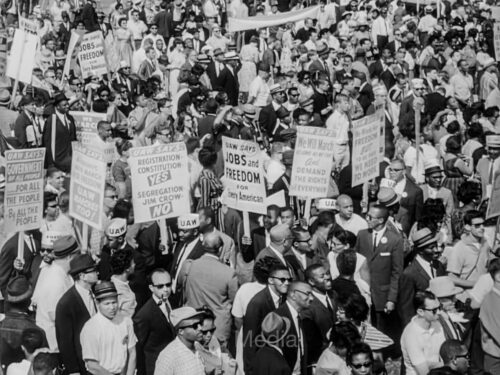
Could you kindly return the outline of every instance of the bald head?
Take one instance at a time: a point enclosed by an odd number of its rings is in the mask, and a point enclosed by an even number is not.
[[[270,239],[274,246],[277,250],[284,251],[288,249],[291,245],[293,240],[293,235],[289,226],[285,224],[278,224],[270,229]]]
[[[213,232],[208,234],[204,235],[203,244],[204,250],[212,254],[218,254],[220,248],[222,247],[223,243],[221,238],[219,234]]]
[[[339,212],[340,217],[345,220],[348,220],[352,217],[353,213],[353,202],[350,196],[343,194],[337,198],[337,205]]]

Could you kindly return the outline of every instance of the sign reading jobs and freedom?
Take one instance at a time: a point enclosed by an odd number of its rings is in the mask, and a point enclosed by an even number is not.
[[[224,161],[224,177],[226,184],[227,195],[226,200],[228,207],[244,211],[265,214],[266,210],[265,200],[267,196],[264,179],[261,150],[258,144],[250,141],[234,139],[226,137],[222,137],[222,141]]]
[[[334,132],[324,128],[300,126],[297,129],[297,140],[294,154],[290,187],[290,195],[296,196],[309,199],[319,198],[327,196],[333,162],[334,140]]]
[[[72,164],[70,186],[70,201],[69,214],[76,219],[98,230],[103,230],[102,212],[102,208],[104,204],[104,192],[106,173],[106,164],[103,153],[93,149],[84,146],[76,142],[72,142],[73,149]]]
[[[352,185],[353,187],[373,179],[379,175],[380,149],[381,124],[384,120],[384,111],[379,110],[374,114],[355,121],[354,120],[352,129],[353,139],[352,162]]]
[[[97,31],[83,35],[78,56],[83,78],[85,79],[94,74],[96,74],[100,76],[108,73],[108,71],[105,54],[104,40],[101,31]]]
[[[131,169],[132,189],[132,199],[134,210],[135,222],[137,223],[179,216],[190,212],[189,185],[187,150],[183,141],[164,145],[140,147],[131,149],[128,161]]]
[[[45,151],[44,147],[39,149],[21,150],[13,150],[5,152],[6,165],[5,206],[5,233],[24,231],[36,229],[40,228],[42,222],[43,214],[44,165]]]

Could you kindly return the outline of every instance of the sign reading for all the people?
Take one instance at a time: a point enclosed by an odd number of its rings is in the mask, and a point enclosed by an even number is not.
[[[184,142],[178,142],[169,144],[134,148],[130,149],[130,155],[128,162],[131,170],[132,188],[132,198],[135,221],[137,223],[168,218],[176,217],[190,212],[189,191],[189,180],[187,152]]]
[[[226,203],[228,207],[247,212],[261,213],[265,214],[266,210],[265,205],[266,196],[266,191],[263,170],[263,162],[260,148],[257,143],[250,141],[222,137],[222,142],[224,162],[224,177],[226,184],[226,193],[227,191]]]
[[[37,229],[41,227],[43,216],[44,167],[45,151],[44,147],[35,149],[23,150],[11,150],[5,152],[6,166],[6,170],[5,199],[4,203],[5,207],[5,233],[19,232]]]
[[[72,164],[70,186],[70,203],[69,212],[72,217],[98,230],[103,230],[103,217],[102,208],[104,204],[104,191],[106,175],[106,164],[103,153],[93,149],[84,146],[76,142],[72,142],[73,149]]]
[[[323,128],[315,127],[299,126],[297,129],[297,138],[293,161],[290,191],[290,195],[310,199],[326,197],[330,181],[331,171],[333,165],[334,135],[333,131]]]
[[[367,116],[353,122],[352,132],[353,136],[352,165],[352,185],[353,187],[373,179],[379,175],[380,149],[381,124],[384,120],[384,111],[379,109],[374,115]]]
[[[108,74],[108,69],[105,54],[104,40],[101,31],[96,31],[84,35],[81,42],[78,57],[80,64],[83,79],[85,79],[93,75],[101,76]]]

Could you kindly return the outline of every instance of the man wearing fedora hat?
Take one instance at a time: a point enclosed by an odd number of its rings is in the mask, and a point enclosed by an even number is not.
[[[72,149],[71,142],[76,141],[76,129],[73,117],[68,113],[69,107],[68,100],[64,94],[60,93],[55,96],[54,101],[54,113],[46,120],[43,133],[42,144],[46,149],[46,166],[54,166],[66,173],[70,172],[71,167]]]
[[[284,89],[278,82],[270,87],[271,103],[263,107],[260,112],[258,120],[260,127],[266,134],[269,140],[272,141],[274,132],[276,128],[277,122],[277,113],[278,109],[282,107],[286,97]]]
[[[493,175],[493,165],[500,155],[500,135],[486,135],[486,141],[487,157],[484,157],[479,160],[476,167],[476,170],[480,177],[482,188],[482,199],[483,201],[490,198],[492,189],[494,173]]]
[[[429,281],[437,277],[446,275],[445,267],[438,260],[440,253],[438,250],[438,241],[439,235],[425,227],[415,231],[412,235],[412,239],[414,250],[417,254],[415,258],[402,274],[400,280],[400,291],[398,297],[398,311],[403,324],[406,325],[415,314],[415,309],[413,304],[413,300],[417,292],[426,290],[429,286]]]
[[[257,375],[274,374],[291,374],[292,371],[283,354],[283,348],[286,344],[284,340],[291,328],[291,321],[286,317],[280,316],[275,312],[271,312],[263,319],[261,326],[261,345],[253,361],[253,374]]]
[[[420,188],[422,189],[424,202],[429,198],[442,200],[445,207],[446,215],[446,220],[449,226],[450,224],[450,217],[455,208],[455,204],[451,190],[441,185],[443,178],[443,172],[438,160],[434,159],[429,160],[424,160],[424,168],[425,185],[421,185]]]
[[[4,318],[0,322],[0,367],[5,369],[12,363],[21,361],[24,357],[23,351],[21,347],[21,338],[22,332],[26,329],[37,329],[43,334],[45,347],[47,344],[44,331],[36,325],[30,313],[29,308],[31,304],[31,298],[33,291],[28,279],[24,276],[16,276],[10,280],[4,294],[7,304]]]
[[[238,74],[240,62],[239,57],[234,51],[229,51],[224,54],[225,67],[226,73],[223,77],[222,84],[224,91],[228,94],[229,100],[230,105],[234,106],[238,106],[239,88]]]
[[[56,310],[57,304],[66,291],[72,287],[74,283],[72,278],[68,273],[70,269],[70,262],[79,250],[79,247],[74,237],[68,235],[57,239],[54,243],[52,253],[55,259],[50,265],[41,271],[33,296],[33,304],[37,306],[36,315],[36,323],[45,330],[51,352],[57,353],[59,351],[56,337],[55,320]]]
[[[135,335],[131,318],[122,315],[118,313],[118,293],[113,283],[108,281],[104,281],[94,285],[93,289],[94,295],[97,302],[97,313],[84,324],[80,336],[80,340],[82,348],[82,357],[89,373],[96,375],[112,373],[111,374],[134,375],[136,368],[136,347],[137,339]]]
[[[91,288],[98,282],[98,278],[96,264],[92,257],[87,254],[79,254],[70,261],[70,268],[68,273],[73,277],[75,284],[61,298],[57,304],[55,316],[55,320],[56,336],[60,353],[61,360],[69,374],[79,373],[81,375],[85,375],[87,371],[82,356],[82,350],[80,340],[80,333],[85,323],[97,312],[94,298]]]

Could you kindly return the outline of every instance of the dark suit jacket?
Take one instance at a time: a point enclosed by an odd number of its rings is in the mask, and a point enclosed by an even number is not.
[[[175,247],[174,252],[171,270],[170,275],[171,273],[172,279],[176,273],[181,270],[176,268],[179,258],[181,254],[181,251],[184,245],[184,242],[178,242]],[[192,250],[186,260],[190,259],[193,260],[200,258],[204,254],[204,250],[201,242],[198,237],[192,240],[197,242]]]
[[[173,35],[174,29],[173,20],[173,16],[171,12],[167,10],[163,10],[156,14],[152,23],[158,26],[158,33],[163,36],[166,43],[170,36]]]
[[[297,258],[291,249],[290,250],[286,252],[283,254],[285,259],[291,267],[295,275],[297,280],[304,281],[305,281],[305,270],[302,264]],[[313,265],[314,261],[313,257],[310,257],[306,256],[306,266],[309,267],[312,263]]]
[[[276,309],[269,287],[266,287],[252,298],[248,304],[243,320],[242,330],[243,344],[243,361],[245,374],[250,375],[255,374],[253,371],[253,365],[255,356],[258,348],[255,344],[257,338],[261,331],[261,324],[266,315]]]
[[[381,73],[380,76],[380,80],[383,81],[384,84],[387,89],[388,90],[396,84],[396,80],[393,74],[390,70],[387,69]]]
[[[153,298],[150,298],[136,314],[133,319],[134,325],[134,330],[138,340],[138,375],[153,375],[156,361],[160,352],[177,336],[175,330]]]
[[[214,125],[215,115],[211,114],[209,114],[203,118],[199,121],[198,128],[198,134],[200,138],[201,139],[204,135],[209,134],[213,135],[213,127]]]
[[[368,109],[374,100],[374,96],[372,86],[368,83],[367,83],[363,85],[359,94],[358,101],[362,107],[365,113],[365,115]]]
[[[212,90],[217,91],[223,91],[223,82],[224,76],[223,78],[224,71],[225,69],[220,70],[219,75],[217,75],[217,73],[215,65],[215,61],[211,61],[208,65],[206,71],[207,74],[210,80],[212,86]]]
[[[283,355],[273,348],[266,345],[259,349],[253,361],[253,375],[292,375],[292,370]]]
[[[234,106],[238,106],[239,85],[238,76],[238,72],[233,69],[234,75],[226,66],[223,71],[222,80],[222,84],[224,91],[228,94],[229,100],[230,105]]]
[[[414,114],[413,103],[413,102],[415,98],[412,94],[408,97],[404,98],[401,104],[400,109],[400,113],[398,121],[398,126],[408,127],[404,123],[406,119],[413,119]],[[414,123],[414,119],[413,122],[411,123]]]
[[[365,256],[370,272],[371,281],[370,286],[372,299],[375,311],[383,311],[387,300],[396,303],[398,294],[400,276],[403,270],[403,239],[401,235],[391,230],[387,227],[386,231],[380,240],[376,249],[373,249],[373,240],[372,231],[368,229],[361,230],[358,234],[355,250]]]
[[[56,310],[55,326],[56,330],[56,336],[62,362],[65,366],[68,373],[73,373],[78,372],[81,374],[87,374],[85,364],[82,358],[82,350],[80,340],[80,334],[84,325],[90,318],[89,312],[75,286],[73,286],[62,296],[57,305]]]
[[[259,227],[255,229],[251,232],[252,243],[250,246],[246,245],[241,245],[241,250],[243,259],[247,262],[249,262],[255,259],[261,250],[265,248],[266,246],[265,227]]]
[[[46,149],[45,159],[47,167],[52,166],[56,167],[64,172],[70,172],[71,167],[72,149],[71,142],[76,141],[76,129],[74,121],[71,115],[67,114],[68,126],[64,125],[56,114],[53,114],[46,119],[42,140],[42,144]],[[52,132],[55,131],[55,158],[53,157],[52,142]],[[55,117],[55,130],[52,126],[54,115]]]
[[[403,195],[400,201],[400,207],[407,210],[401,210],[396,216],[396,220],[400,222],[402,226],[403,232],[408,236],[410,232],[412,226],[416,221],[420,219],[423,207],[423,192],[421,188],[408,178],[407,177],[405,187]],[[401,213],[405,211],[405,215]]]
[[[308,354],[308,365],[316,363],[324,349],[328,346],[329,340],[327,334],[334,325],[336,318],[336,304],[334,300],[328,296],[332,306],[332,312],[320,302],[318,298],[314,296],[310,306],[301,313],[305,338],[307,342]]]
[[[369,65],[368,69],[370,74],[370,76],[372,79],[376,77],[379,78],[382,73],[384,72],[384,68],[380,59],[376,61]]]
[[[272,138],[272,133],[275,127],[277,119],[277,115],[272,103],[271,103],[266,106],[262,108],[260,112],[258,122],[259,120],[259,125],[262,130],[266,132],[267,136]]]
[[[298,333],[296,328],[288,305],[284,302],[276,311],[276,313],[281,316],[289,319],[291,323],[291,327],[284,339],[284,342],[288,344],[283,348],[283,354],[287,362],[291,369],[293,369],[295,365],[299,351],[299,338]],[[307,375],[307,354],[308,350],[307,345],[307,340],[305,339],[304,328],[302,328],[302,331],[304,350],[300,359],[301,375]]]
[[[405,269],[400,278],[398,302],[397,307],[403,326],[406,326],[416,312],[413,302],[416,293],[420,291],[425,291],[429,286],[430,277],[417,260],[413,260],[411,264]],[[446,272],[445,267],[439,262],[437,261],[433,264],[436,276],[445,276]]]
[[[321,62],[316,59],[312,61],[308,68],[309,72],[312,74],[316,72],[319,72],[325,74],[330,78],[328,67],[325,67],[326,64],[322,64],[323,60]]]
[[[18,246],[18,233],[17,233],[6,242],[0,252],[0,291],[5,297],[7,285],[11,277],[12,277],[18,273],[13,267],[14,260],[17,258]],[[34,258],[34,255],[26,243],[25,243],[23,255],[25,264],[21,273],[25,275],[29,279],[31,279],[31,265]],[[34,242],[38,252],[40,248],[40,242],[34,238]]]

